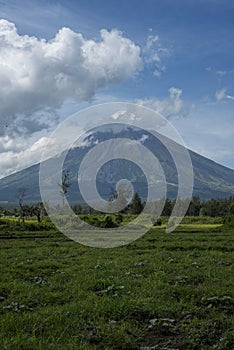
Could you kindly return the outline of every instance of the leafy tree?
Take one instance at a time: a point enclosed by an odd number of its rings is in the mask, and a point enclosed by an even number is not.
[[[234,202],[230,204],[228,210],[229,213],[228,214],[232,216],[234,216]]]
[[[72,209],[76,215],[78,215],[82,213],[82,209],[81,205],[77,204],[76,204],[72,206]]]
[[[44,209],[44,204],[41,202],[38,203],[33,205],[32,205],[30,209],[31,209],[31,215],[35,215],[36,216],[39,223],[41,222],[41,217],[46,214],[45,207]]]
[[[140,214],[143,208],[143,203],[142,205],[141,199],[138,193],[136,192],[133,197],[132,202],[130,205],[130,212],[133,214]]]
[[[17,208],[14,208],[13,210],[13,214],[16,218],[17,217],[19,216],[19,212]]]
[[[170,199],[167,198],[165,201],[164,207],[162,212],[162,216],[170,216],[172,212],[173,205]]]
[[[194,196],[191,201],[189,205],[189,207],[187,213],[188,216],[199,216],[201,208],[201,202],[199,197],[196,197]]]
[[[6,217],[7,215],[11,215],[11,211],[10,210],[6,208],[0,207],[0,216],[4,215],[2,216]]]

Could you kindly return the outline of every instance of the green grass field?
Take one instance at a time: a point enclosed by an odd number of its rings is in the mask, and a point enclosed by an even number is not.
[[[145,236],[129,245],[113,249],[98,249],[86,247],[69,240],[65,236],[54,230],[27,231],[10,229],[3,225],[0,232],[1,248],[1,265],[0,306],[1,318],[0,339],[1,349],[9,350],[90,349],[157,349],[172,350],[234,349],[234,333],[233,256],[234,244],[233,233],[234,229],[223,230],[219,222],[196,223],[184,223],[173,234],[166,234],[162,228],[157,227],[150,230]]]

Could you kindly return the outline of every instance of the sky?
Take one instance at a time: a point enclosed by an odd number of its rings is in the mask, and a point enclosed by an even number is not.
[[[217,162],[234,169],[234,42],[234,2],[227,0],[127,0],[104,0],[54,1],[2,0],[0,6],[0,178],[38,162],[51,134],[58,124],[80,109],[105,102],[126,101],[140,104],[158,111],[172,123],[183,139],[187,147]]]

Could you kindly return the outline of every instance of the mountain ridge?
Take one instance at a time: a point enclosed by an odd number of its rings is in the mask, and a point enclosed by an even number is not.
[[[86,146],[78,146],[68,151],[64,164],[64,169],[69,169],[71,172],[71,187],[68,192],[68,197],[71,203],[77,203],[84,204],[77,185],[77,174],[80,162],[90,149],[99,143],[106,140],[117,138],[127,138],[141,142],[146,147],[157,157],[164,171],[168,189],[167,198],[175,198],[177,194],[178,182],[177,171],[173,160],[169,152],[163,144],[149,132],[141,130],[134,130],[130,129],[114,132],[111,130],[97,131],[88,136],[84,139]],[[192,162],[194,174],[194,182],[193,195],[198,196],[202,199],[219,198],[229,197],[234,195],[234,170],[224,166],[193,151],[188,150]],[[0,206],[2,202],[12,205],[17,205],[17,190],[23,187],[28,188],[26,202],[37,202],[41,201],[39,185],[39,175],[40,163],[38,163],[0,179]],[[142,198],[147,198],[147,184],[144,178],[144,174],[140,173],[139,169],[133,164],[126,165],[126,161],[117,159],[108,163],[100,169],[97,178],[97,187],[101,196],[107,199],[111,191],[120,177],[127,178],[133,182],[135,191],[139,192]],[[181,151],[184,147],[171,140],[177,152]]]

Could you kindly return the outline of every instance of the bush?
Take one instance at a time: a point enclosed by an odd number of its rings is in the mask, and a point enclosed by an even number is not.
[[[106,215],[103,221],[102,221],[100,226],[103,228],[113,228],[118,226],[113,220],[111,216],[110,215]]]
[[[119,213],[117,215],[116,213],[115,220],[118,225],[119,224],[123,222],[123,215]]]
[[[0,230],[3,231],[6,229],[8,229],[16,231],[26,231],[24,230],[33,231],[43,231],[54,230],[55,228],[52,222],[48,220],[43,221],[39,223],[37,221],[33,222],[29,222],[25,221],[24,223],[18,220],[12,219],[0,219]]]
[[[223,222],[224,224],[224,226],[233,227],[234,227],[234,215],[230,216],[227,216],[225,217]]]
[[[162,224],[162,219],[161,218],[157,218],[157,220],[156,220],[153,218],[152,220],[153,226],[161,226]]]

